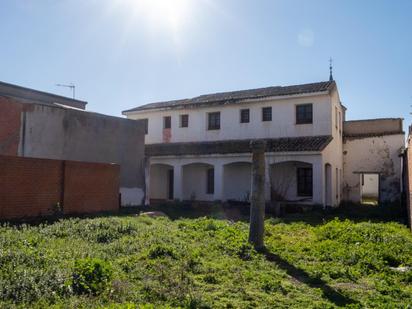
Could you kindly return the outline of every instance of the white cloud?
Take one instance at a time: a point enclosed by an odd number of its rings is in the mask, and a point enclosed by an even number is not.
[[[314,44],[315,39],[315,35],[313,31],[309,29],[303,29],[298,35],[298,44],[304,47],[312,47]]]

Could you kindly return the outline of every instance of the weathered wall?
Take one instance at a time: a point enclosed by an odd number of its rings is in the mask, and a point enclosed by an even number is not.
[[[232,200],[245,201],[249,201],[251,194],[251,164],[247,162],[240,162],[236,163],[224,165],[223,180],[224,187],[223,192],[224,199]]]
[[[17,155],[20,138],[21,116],[23,105],[18,103],[12,99],[6,98],[0,96],[0,154],[7,155]]]
[[[58,204],[63,206],[63,214],[75,214],[92,213],[106,211],[117,211],[119,206],[118,200],[119,184],[119,166],[112,164],[102,164],[55,160],[27,158],[11,156],[0,156],[0,219],[15,219],[51,215],[56,213]]]
[[[131,119],[148,119],[148,133],[146,136],[146,144],[169,142],[173,143],[178,142],[207,141],[238,139],[292,137],[301,136],[330,135],[332,126],[331,109],[331,96],[327,94],[323,95],[264,100],[260,100],[254,102],[231,105],[224,105],[213,107],[205,107],[194,109],[184,109],[161,111],[151,111],[127,114],[127,117]],[[313,124],[296,124],[295,113],[295,104],[313,103]],[[207,114],[211,112],[218,112],[219,110],[221,114],[221,126],[220,130],[207,130]],[[272,105],[272,121],[262,122],[262,107],[268,107]],[[250,109],[250,123],[240,123],[240,110],[246,108]],[[164,138],[163,125],[163,116],[171,116],[171,128],[167,133],[166,139]],[[189,127],[185,128],[180,128],[179,119],[181,114],[189,114]]]
[[[400,200],[401,159],[399,156],[400,150],[404,145],[404,134],[395,134],[393,135],[387,135],[367,137],[354,137],[352,138],[346,137],[343,147],[344,151],[344,199],[355,202],[360,202],[360,173],[380,173],[380,198],[382,202]]]
[[[384,119],[374,119],[360,120],[344,121],[344,132],[345,136],[351,136],[381,134],[398,133],[403,131],[402,124],[402,119],[398,118],[388,118]]]
[[[120,191],[122,195],[122,205],[140,205],[144,197],[144,128],[142,123],[135,121],[93,113],[70,109],[52,107],[41,105],[31,105],[27,105],[22,117],[25,121],[25,128],[20,141],[19,155],[29,157],[107,163],[115,163],[120,165]]]

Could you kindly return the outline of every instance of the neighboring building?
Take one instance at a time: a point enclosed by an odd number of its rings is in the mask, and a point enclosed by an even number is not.
[[[251,184],[251,156],[249,144],[252,139],[263,139],[267,140],[266,159],[266,201],[274,200],[336,206],[343,200],[359,202],[372,185],[360,186],[365,174],[377,175],[380,200],[396,200],[400,191],[400,158],[396,156],[403,144],[402,119],[355,122],[345,122],[345,108],[341,103],[335,81],[331,81],[283,87],[274,87],[203,95],[195,98],[148,104],[122,112],[130,119],[139,119],[145,121],[147,166],[146,175],[146,201],[174,199],[208,201],[249,200]],[[371,135],[362,136],[358,133],[362,131]],[[372,156],[380,158],[371,160]]]
[[[345,121],[344,126],[344,143],[343,147],[344,153],[344,182],[343,195],[345,200],[349,200],[357,202],[361,199],[365,202],[369,200],[391,201],[392,202],[400,199],[400,195],[402,174],[402,153],[404,149],[405,141],[405,134],[403,130],[402,119],[368,119],[366,120]]]
[[[86,102],[76,100],[8,84],[0,83],[0,154],[5,155],[53,159],[108,163],[116,163],[120,165],[120,191],[122,195],[121,205],[141,205],[144,198],[144,123],[85,111]]]

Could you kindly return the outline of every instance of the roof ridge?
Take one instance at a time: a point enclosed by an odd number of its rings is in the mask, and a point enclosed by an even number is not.
[[[201,95],[187,99],[182,99],[167,101],[163,101],[145,104],[128,110],[124,110],[122,113],[144,110],[150,110],[162,108],[167,108],[180,107],[184,104],[190,105],[190,103],[194,105],[213,103],[237,101],[254,98],[292,95],[328,91],[331,86],[335,84],[335,81],[321,81],[311,83],[280,86],[272,86],[231,91],[219,92]]]

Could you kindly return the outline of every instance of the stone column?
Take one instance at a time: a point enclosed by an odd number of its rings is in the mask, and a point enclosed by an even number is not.
[[[270,163],[267,157],[266,156],[265,163],[265,199],[268,203],[269,202],[271,201],[271,186],[270,167]]]
[[[174,167],[173,180],[173,196],[175,200],[183,200],[183,168],[181,164],[176,164],[172,167]]]
[[[224,199],[223,195],[224,189],[223,191],[224,183],[224,168],[223,164],[218,163],[214,165],[214,200],[224,201],[222,200]]]
[[[150,157],[146,157],[144,160],[145,172],[145,198],[144,200],[145,206],[149,206],[150,204]]]
[[[266,169],[265,154],[266,142],[259,140],[255,140],[250,143],[250,145],[252,152],[252,191],[251,198],[250,219],[249,242],[257,249],[262,249],[264,246],[263,235],[264,237],[264,227],[265,205],[265,171]]]
[[[325,189],[326,191],[325,175],[324,167],[321,156],[320,158],[320,155],[312,165],[312,170],[313,180],[312,178],[313,186],[313,194],[312,199],[314,204],[320,204],[324,206],[326,202],[325,197]]]

